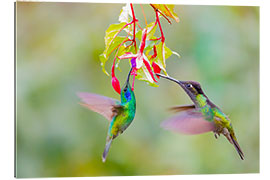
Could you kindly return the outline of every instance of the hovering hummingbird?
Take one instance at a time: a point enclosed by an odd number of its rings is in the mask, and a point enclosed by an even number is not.
[[[105,162],[113,139],[124,132],[126,128],[130,125],[134,118],[136,109],[136,101],[134,93],[131,88],[129,81],[130,75],[133,68],[132,67],[129,73],[125,84],[121,90],[121,102],[117,100],[107,97],[96,94],[82,92],[78,94],[82,101],[81,105],[89,109],[102,115],[107,119],[108,119],[110,123],[107,135],[106,143],[104,151],[102,157],[102,161]]]
[[[208,97],[204,93],[200,85],[198,82],[190,81],[180,81],[170,77],[157,73],[156,75],[167,79],[175,82],[180,85],[189,96],[194,104],[190,105],[178,106],[171,108],[173,110],[180,113],[164,122],[160,125],[166,129],[185,134],[199,134],[211,131],[215,132],[214,133],[216,139],[218,135],[223,134],[228,140],[232,144],[233,144],[239,155],[242,160],[244,160],[244,155],[238,143],[230,120],[221,110],[221,109],[211,102]]]

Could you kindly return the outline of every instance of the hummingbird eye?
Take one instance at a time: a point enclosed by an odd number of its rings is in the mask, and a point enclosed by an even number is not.
[[[192,88],[193,87],[192,84],[187,84],[186,87],[188,88]]]

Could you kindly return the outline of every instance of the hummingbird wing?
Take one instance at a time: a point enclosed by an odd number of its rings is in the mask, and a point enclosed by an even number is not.
[[[120,101],[107,97],[96,94],[83,92],[79,92],[78,94],[77,92],[78,97],[80,98],[83,103],[78,103],[81,105],[89,109],[102,115],[107,119],[110,121],[111,121],[114,116],[117,115],[122,106],[120,105]]]
[[[189,109],[189,110],[182,111],[176,114],[176,115],[161,123],[161,127],[163,127],[165,129],[173,131],[179,133],[191,135],[195,134],[199,134],[211,131],[214,131],[215,127],[215,126],[214,122],[211,122],[204,119],[203,115],[199,112],[198,112],[193,109]]]
[[[192,109],[195,109],[195,105],[193,104],[189,105],[187,105],[177,106],[171,107],[169,110],[176,112],[179,112]]]

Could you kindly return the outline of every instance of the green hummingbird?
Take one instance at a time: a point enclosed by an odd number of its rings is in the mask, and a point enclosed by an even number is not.
[[[171,108],[173,110],[180,113],[164,122],[160,125],[166,129],[185,134],[199,134],[211,131],[213,131],[216,138],[217,138],[217,135],[223,134],[228,140],[232,144],[233,144],[239,155],[242,160],[244,160],[244,155],[238,143],[230,120],[227,115],[222,112],[220,108],[210,101],[203,91],[200,84],[194,81],[180,81],[170,77],[157,73],[156,75],[167,79],[175,82],[180,85],[192,100],[194,104],[190,105],[178,106]]]
[[[110,123],[107,135],[105,148],[102,157],[102,161],[105,162],[112,142],[116,137],[124,132],[131,123],[135,117],[136,105],[136,101],[134,93],[129,83],[130,74],[133,68],[131,68],[124,86],[121,90],[121,102],[117,100],[107,97],[96,94],[82,92],[78,94],[82,101],[81,105],[89,109],[102,115],[107,119],[108,119]]]

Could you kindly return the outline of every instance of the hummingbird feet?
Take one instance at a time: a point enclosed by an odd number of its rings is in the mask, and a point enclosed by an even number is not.
[[[215,132],[214,131],[214,135],[216,139],[220,136],[220,134]]]
[[[214,135],[216,139],[219,137],[222,130],[221,127],[217,126],[216,126],[213,132],[214,132]]]

